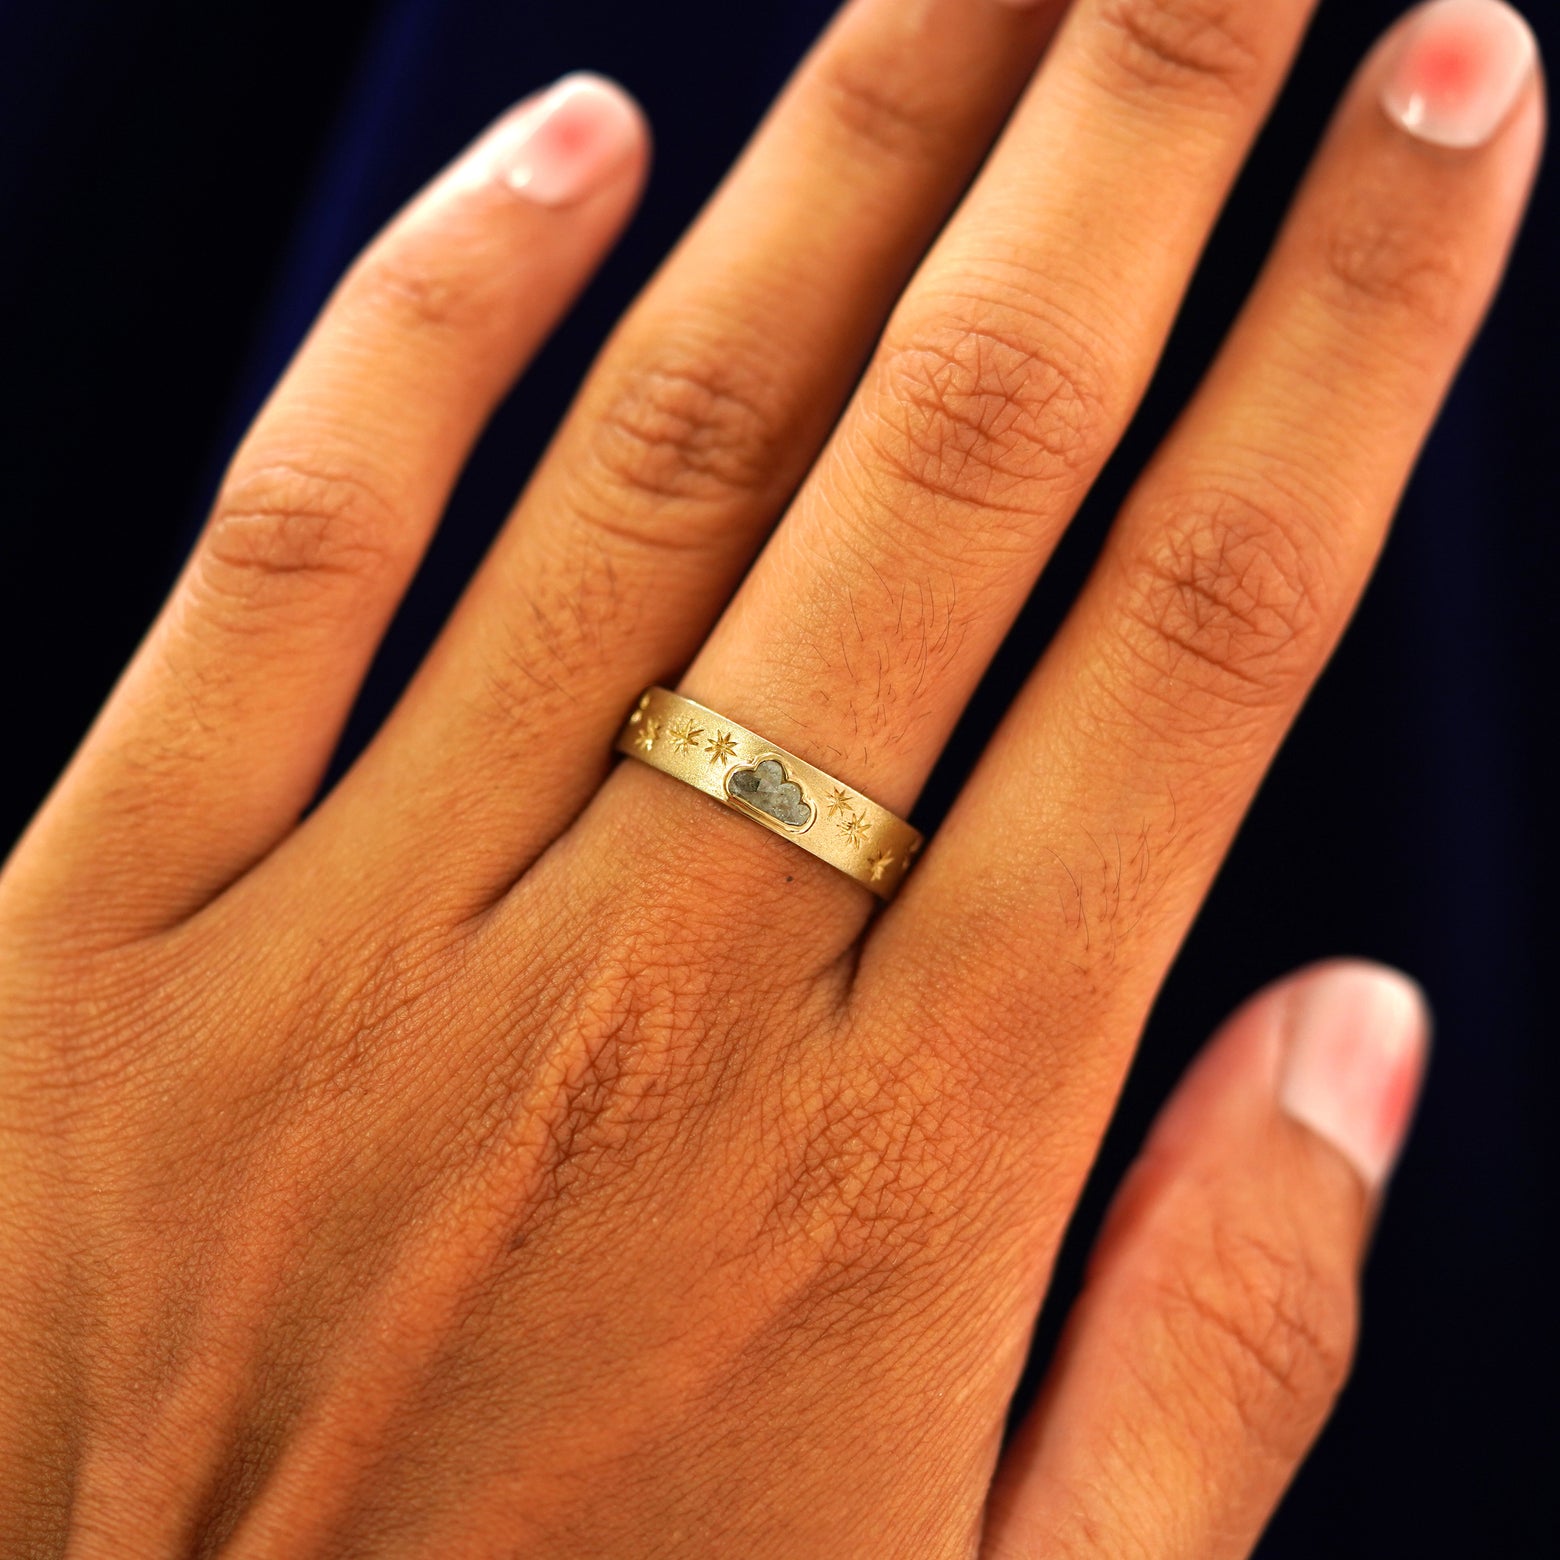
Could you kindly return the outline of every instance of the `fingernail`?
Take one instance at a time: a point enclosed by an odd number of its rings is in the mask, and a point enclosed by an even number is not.
[[[599,190],[632,152],[642,134],[639,111],[623,91],[608,80],[587,73],[563,77],[518,118],[498,151],[499,175],[514,189],[542,206],[561,207],[577,203]]]
[[[1279,1083],[1282,1109],[1328,1141],[1356,1167],[1369,1186],[1376,1188],[1388,1177],[1406,1136],[1426,1057],[1430,1023],[1427,1005],[1419,987],[1405,976],[1381,966],[1362,963],[1327,964],[1301,978],[1289,997],[1286,1050]]]
[[[1532,30],[1520,14],[1500,0],[1432,0],[1409,20],[1383,90],[1383,104],[1388,115],[1415,137],[1443,147],[1469,149],[1488,143],[1508,116],[1535,67],[1539,50]]]

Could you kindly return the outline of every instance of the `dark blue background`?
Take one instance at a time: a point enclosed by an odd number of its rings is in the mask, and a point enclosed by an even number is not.
[[[0,287],[8,407],[1,428],[0,625],[7,692],[0,843],[15,833],[47,788],[164,592],[229,449],[336,275],[383,218],[503,105],[565,70],[587,65],[619,76],[647,105],[659,143],[649,200],[627,241],[485,441],[356,716],[354,742],[380,716],[486,542],[605,329],[696,208],[824,17],[830,0],[687,0],[672,6],[526,0],[221,0],[217,2],[0,4]],[[1555,1184],[1549,789],[1540,751],[1555,714],[1556,455],[1560,193],[1546,177],[1507,290],[1432,443],[1361,616],[1276,769],[1166,991],[1063,1269],[1063,1300],[1103,1195],[1185,1060],[1235,999],[1304,959],[1346,950],[1394,960],[1423,978],[1439,1008],[1438,1048],[1428,1098],[1370,1268],[1362,1362],[1335,1422],[1263,1544],[1262,1556],[1374,1560],[1398,1555],[1534,1557],[1558,1553],[1552,1297],[1544,1276]],[[1128,477],[1194,379],[1246,287],[1323,119],[1357,57],[1400,7],[1386,0],[1325,4],[1297,75],[1223,225],[1141,422],[1013,637],[925,801],[933,823],[998,710],[1048,635]],[[1536,26],[1560,59],[1560,19],[1551,0],[1532,0]]]

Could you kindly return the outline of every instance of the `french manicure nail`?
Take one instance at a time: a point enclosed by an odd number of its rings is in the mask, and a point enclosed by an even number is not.
[[[517,119],[498,151],[499,171],[507,184],[531,200],[550,208],[576,204],[602,187],[628,156],[641,136],[639,112],[621,89],[603,78],[583,73],[563,77]]]
[[[1286,1051],[1280,1078],[1280,1102],[1285,1112],[1323,1137],[1352,1162],[1370,1187],[1377,1187],[1387,1178],[1405,1139],[1426,1056],[1429,1028],[1428,1008],[1418,986],[1400,973],[1369,963],[1337,963],[1323,966],[1302,979],[1289,998]]]
[[[1388,115],[1413,136],[1439,146],[1469,150],[1492,139],[1511,111],[1535,67],[1539,51],[1532,30],[1518,12],[1501,0],[1432,0],[1409,19],[1383,89],[1383,104]]]

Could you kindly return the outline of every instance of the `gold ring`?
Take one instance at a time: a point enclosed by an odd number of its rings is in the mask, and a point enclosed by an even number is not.
[[[642,695],[616,740],[616,750],[687,783],[854,878],[886,901],[893,898],[924,842],[921,833],[894,814],[855,793],[828,774],[725,717],[664,688],[653,687]]]

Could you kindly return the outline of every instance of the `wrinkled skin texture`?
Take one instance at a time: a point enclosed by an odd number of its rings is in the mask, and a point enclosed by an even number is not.
[[[503,176],[530,108],[504,121],[390,227],[353,271],[247,440],[171,602],[0,882],[0,1554],[16,1557],[987,1556],[1244,1556],[1325,1417],[1354,1349],[1357,1269],[1378,1189],[1276,1098],[1292,992],[1261,997],[1219,1038],[1176,1098],[1121,1199],[1044,1399],[999,1466],[1004,1420],[1055,1253],[1150,1004],[1271,755],[1346,623],[1437,403],[1493,291],[1537,155],[1543,112],[1535,79],[1489,145],[1453,156],[1417,145],[1376,107],[1389,48],[1367,62],[1228,350],[1123,512],[1097,572],[898,902],[881,916],[858,885],[661,774],[606,762],[613,731],[642,686],[673,681],[893,808],[907,811],[996,645],[1136,405],[1208,227],[1299,41],[1304,0],[1080,0],[1072,7],[856,0],[805,66],[730,183],[618,332],[449,627],[378,740],[318,807],[306,812],[363,672],[477,431],[627,218],[644,171],[644,131],[628,105],[590,88],[619,149],[571,199],[547,206]],[[910,274],[1016,100],[1013,126],[921,270]]]

